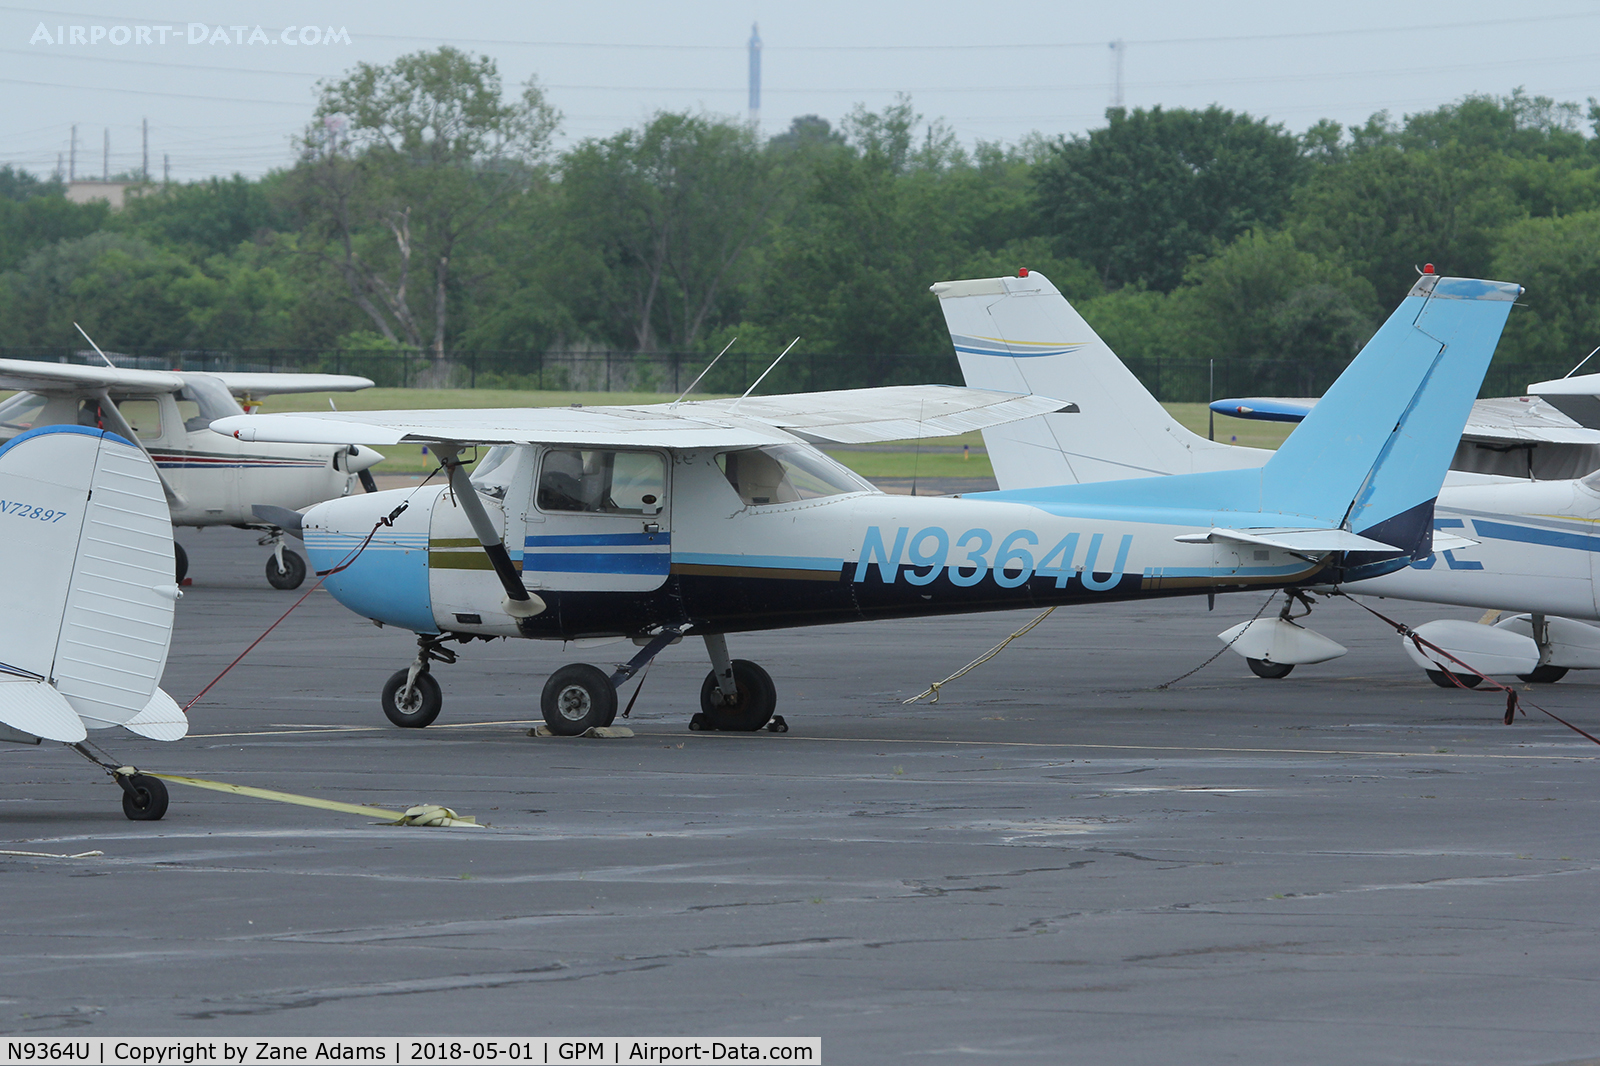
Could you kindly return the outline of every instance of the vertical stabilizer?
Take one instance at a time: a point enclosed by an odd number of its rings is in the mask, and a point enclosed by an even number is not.
[[[1262,497],[1276,511],[1320,523],[1332,522],[1358,534],[1400,547],[1420,558],[1431,552],[1433,505],[1514,300],[1524,291],[1519,285],[1485,280],[1429,276],[1421,277],[1405,299],[1262,469]]]
[[[1046,277],[1035,272],[1024,276],[944,282],[934,285],[966,382],[970,387],[1053,396],[1077,405],[1076,413],[1046,415],[984,431],[985,443],[1001,487],[1015,489],[1260,466],[1269,452],[1214,443],[1183,428],[1123,364]]]

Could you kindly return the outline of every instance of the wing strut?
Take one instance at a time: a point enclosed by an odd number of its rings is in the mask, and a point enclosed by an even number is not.
[[[451,489],[470,523],[504,588],[506,595],[501,605],[507,614],[519,619],[538,615],[546,609],[545,601],[527,591],[511,561],[503,540],[496,532],[459,458],[463,445],[441,441],[431,446],[447,472]]]

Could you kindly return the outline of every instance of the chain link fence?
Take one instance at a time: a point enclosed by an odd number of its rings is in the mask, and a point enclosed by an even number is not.
[[[218,372],[300,372],[362,375],[381,387],[472,388],[554,391],[680,394],[711,361],[711,354],[676,352],[643,353],[603,350],[539,351],[461,350],[438,362],[422,351],[326,349],[155,350],[133,349],[108,354],[116,365],[134,368]],[[1168,402],[1199,402],[1231,396],[1318,396],[1325,390],[1344,367],[1286,359],[1209,360],[1160,355],[1123,360],[1158,399]],[[929,383],[961,384],[961,373],[954,353],[851,355],[795,352],[785,357],[760,385],[763,394]],[[741,394],[768,366],[778,353],[731,351],[701,381],[697,393]],[[1529,382],[1560,376],[1570,368],[1563,362],[1498,359],[1491,365],[1480,396],[1521,395]],[[99,365],[95,352],[70,348],[0,347],[0,358]]]

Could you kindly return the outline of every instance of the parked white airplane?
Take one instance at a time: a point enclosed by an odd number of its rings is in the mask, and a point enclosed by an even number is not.
[[[345,375],[171,372],[0,359],[0,389],[23,390],[0,402],[0,442],[38,425],[82,425],[114,431],[146,451],[158,469],[175,525],[195,527],[229,525],[259,530],[273,554],[266,562],[266,579],[277,589],[294,589],[304,580],[305,561],[286,546],[274,511],[258,515],[256,507],[294,510],[349,493],[358,481],[371,492],[376,488],[368,469],[384,457],[374,450],[350,445],[250,445],[206,432],[211,421],[244,413],[235,396],[253,403],[268,395],[328,391],[353,391],[373,386],[370,379]],[[176,575],[180,583],[187,570],[187,554],[174,543]]]
[[[156,740],[177,740],[187,733],[186,715],[158,685],[166,663],[179,589],[172,573],[172,529],[165,494],[151,461],[141,449],[111,432],[75,426],[53,426],[22,433],[0,447],[0,556],[8,561],[6,579],[0,583],[0,741],[37,744],[42,740],[62,741],[107,770],[123,790],[123,810],[131,820],[156,820],[165,814],[168,794],[161,780],[101,761],[84,746],[88,731],[119,726]]]
[[[1600,417],[1582,427],[1541,403],[1512,400],[1477,401],[1455,451],[1456,469],[1447,476],[1433,516],[1436,549],[1402,568],[1343,587],[1348,593],[1422,600],[1514,612],[1497,629],[1440,622],[1422,633],[1489,673],[1514,673],[1535,681],[1556,681],[1570,668],[1600,667],[1600,630],[1571,619],[1599,619],[1600,476],[1538,481],[1545,473],[1586,472],[1600,450]],[[1044,276],[1024,271],[1021,277],[935,284],[968,386],[1070,396],[1078,408],[983,431],[1003,499],[1052,482],[1085,482],[1259,466],[1271,460],[1272,451],[1213,443],[1178,425]],[[1263,677],[1284,677],[1295,664],[1318,662],[1344,654],[1344,647],[1291,621],[1285,614],[1220,634]],[[1571,414],[1599,416],[1600,375],[1532,385],[1529,390]],[[1452,685],[1440,662],[1426,664],[1436,683]],[[1230,406],[1268,405],[1259,400],[1237,400]]]
[[[860,620],[1290,586],[1390,570],[1431,554],[1434,498],[1519,286],[1431,276],[1418,284],[1306,420],[1263,467],[1091,485],[1068,484],[967,498],[886,496],[827,457],[812,443],[911,439],[991,426],[1047,411],[1078,410],[1073,397],[1023,396],[1016,380],[983,391],[927,386],[635,407],[252,416],[218,420],[211,429],[249,440],[427,443],[448,470],[448,485],[332,500],[307,511],[301,535],[330,593],[361,616],[418,633],[418,658],[390,679],[381,696],[385,715],[401,726],[425,726],[438,714],[443,699],[429,666],[457,658],[445,643],[514,636],[550,640],[629,636],[644,649],[610,674],[581,662],[553,672],[543,689],[540,709],[553,732],[570,734],[609,724],[617,709],[616,688],[665,647],[687,635],[703,636],[712,663],[691,728],[751,730],[772,722],[777,690],[759,665],[728,658],[728,633]],[[965,296],[992,301],[1008,280],[955,284]],[[469,478],[460,454],[473,444],[494,445]]]

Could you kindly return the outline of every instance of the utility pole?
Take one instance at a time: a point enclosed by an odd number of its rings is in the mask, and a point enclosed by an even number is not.
[[[64,174],[64,159],[63,154],[58,152],[58,162],[55,171],[55,177],[57,181],[61,180]]]
[[[748,103],[750,123],[753,129],[759,130],[760,114],[761,56],[762,42],[759,36],[758,24],[752,23],[752,36],[748,42],[749,64],[749,73],[748,78],[749,92]]]
[[[69,183],[75,181],[76,148],[77,144],[77,125],[73,124],[71,128],[70,153],[70,159],[68,177]]]
[[[142,120],[142,163],[141,172],[142,178],[145,182],[149,181],[148,125],[148,118]]]
[[[163,157],[163,180],[164,184],[170,184],[170,155],[164,152]]]
[[[1111,107],[1121,109],[1124,105],[1123,82],[1123,62],[1126,46],[1122,39],[1110,42],[1112,64],[1112,90]]]
[[[103,182],[109,182],[109,128],[105,128],[104,132],[103,151]]]

